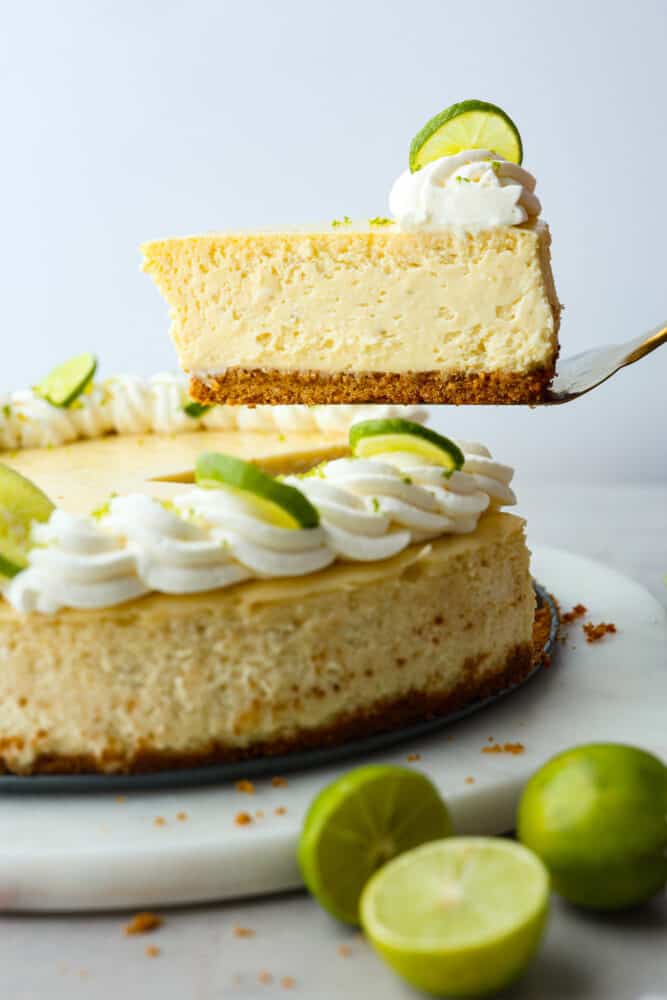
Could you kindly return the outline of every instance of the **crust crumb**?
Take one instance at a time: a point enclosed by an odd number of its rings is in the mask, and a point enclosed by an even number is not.
[[[163,923],[163,918],[156,914],[150,911],[143,911],[134,915],[129,923],[125,926],[124,930],[125,936],[130,936],[148,933],[158,929]]]
[[[588,622],[581,625],[586,637],[587,643],[592,643],[600,641],[608,634],[614,634],[618,631],[616,625],[612,623],[601,622],[595,626],[592,622]]]
[[[463,781],[467,784],[474,784],[476,779],[472,776],[467,776]]]
[[[147,957],[152,958],[156,958],[161,954],[161,950],[158,946],[154,945],[148,945],[145,949],[145,953]]]
[[[271,780],[271,785],[274,787],[287,787],[288,783],[287,779],[281,776],[274,776]]]
[[[563,624],[569,624],[586,614],[587,610],[586,606],[580,603],[578,603],[568,612],[562,615],[561,620]]]
[[[154,825],[157,827],[162,827],[167,825],[167,822],[165,818],[161,816],[157,816],[154,820]]]
[[[246,780],[240,780],[236,782],[235,787],[238,792],[246,794],[255,794],[255,788],[254,784],[250,781]]]
[[[294,988],[296,984],[294,978],[290,976],[284,976],[280,981],[281,988],[288,989]]]
[[[236,814],[234,821],[236,825],[240,826],[244,826],[249,824],[253,822],[252,816],[246,812],[240,812]]]
[[[274,809],[274,814],[278,816],[282,816],[286,814],[287,810],[285,806],[279,806]]]
[[[382,371],[356,372],[283,371],[272,369],[231,367],[222,373],[201,378],[196,376],[191,377],[189,391],[195,401],[205,404],[334,404],[341,403],[416,404],[441,403],[464,404],[516,404],[537,403],[546,399],[555,368],[555,358],[552,363],[528,373],[518,372],[488,372],[470,373],[461,371],[445,372],[435,370],[394,373]]]
[[[346,944],[342,944],[337,947],[337,952],[339,956],[345,958],[350,957],[352,951],[350,947]]]
[[[504,744],[496,743],[482,748],[482,752],[489,754],[507,753],[513,755],[519,755],[525,753],[525,746],[519,742],[505,742]]]
[[[255,932],[253,929],[237,925],[235,925],[232,930],[235,937],[240,938],[247,938],[255,936]]]
[[[271,973],[267,970],[261,970],[257,977],[260,984],[265,985],[270,985],[273,981],[273,977]]]
[[[176,818],[177,820],[182,822],[187,821],[189,817],[187,812],[183,811],[181,811],[176,814]]]
[[[418,753],[409,753],[406,758],[408,762],[413,762],[420,761],[422,756]]]

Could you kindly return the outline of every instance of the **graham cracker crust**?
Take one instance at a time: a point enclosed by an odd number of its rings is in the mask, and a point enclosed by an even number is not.
[[[223,742],[215,742],[195,752],[160,750],[148,747],[142,748],[131,758],[121,756],[116,748],[109,748],[100,758],[89,755],[64,756],[41,754],[31,764],[30,774],[149,773],[164,770],[190,768],[335,746],[456,712],[476,700],[483,699],[522,682],[538,662],[549,632],[550,618],[548,609],[542,608],[536,611],[532,643],[516,645],[509,654],[503,670],[490,677],[482,676],[482,659],[465,662],[463,679],[455,689],[444,692],[410,692],[398,699],[381,699],[363,710],[343,715],[327,726],[311,730],[302,730],[268,741],[259,742],[247,747],[228,746]],[[8,772],[4,759],[0,752],[0,771]]]
[[[205,377],[192,376],[190,382],[190,396],[202,404],[269,405],[300,404],[312,405],[329,404],[491,404],[536,404],[545,400],[555,371],[555,358],[553,364],[527,373],[498,372],[486,373],[424,371],[399,373],[385,372],[349,372],[327,373],[312,371],[288,371],[233,367],[220,374]]]

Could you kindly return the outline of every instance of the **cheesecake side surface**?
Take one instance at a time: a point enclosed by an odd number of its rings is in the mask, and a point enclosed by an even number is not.
[[[0,760],[6,769],[21,774],[55,771],[137,771],[243,758],[335,743],[450,711],[521,678],[529,671],[535,606],[522,521],[511,514],[485,514],[473,535],[444,537],[426,545],[414,545],[395,558],[371,565],[341,564],[302,580],[255,581],[207,594],[185,597],[153,595],[123,606],[93,611],[64,610],[52,616],[20,615],[7,605],[0,606]]]
[[[191,394],[201,402],[262,403],[403,402],[526,402],[542,400],[553,375],[558,349],[559,306],[551,271],[549,229],[540,221],[519,226],[507,226],[466,234],[453,229],[403,231],[392,225],[313,231],[234,233],[156,241],[144,245],[144,269],[151,274],[171,309],[172,334],[182,368],[191,376]]]

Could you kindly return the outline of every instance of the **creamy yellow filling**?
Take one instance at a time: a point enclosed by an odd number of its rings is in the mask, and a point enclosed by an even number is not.
[[[548,227],[541,222],[465,234],[454,230],[402,232],[393,227],[314,232],[236,233],[158,241],[144,245],[145,269],[151,273],[171,308],[172,334],[183,370],[199,375],[214,374],[233,367],[330,372],[355,371],[529,372],[551,363],[555,357],[559,309],[550,268]]]

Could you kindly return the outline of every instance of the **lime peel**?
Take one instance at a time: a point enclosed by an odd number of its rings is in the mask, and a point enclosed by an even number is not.
[[[572,903],[592,909],[611,910],[637,905],[659,892],[667,882],[667,766],[652,754],[631,746],[609,743],[582,745],[556,755],[534,774],[524,789],[518,808],[517,831],[520,840],[539,855],[551,873],[555,891]]]
[[[30,531],[33,521],[45,522],[49,519],[54,509],[53,503],[34,483],[6,464],[0,463],[0,575],[7,577],[13,576],[26,566]]]
[[[281,482],[265,473],[256,466],[237,457],[215,452],[207,452],[198,457],[195,469],[196,482],[200,487],[223,489],[234,495],[241,496],[257,510],[259,516],[278,527],[293,529],[309,529],[319,526],[319,513],[299,489]]]
[[[323,908],[341,921],[355,925],[359,922],[359,899],[366,881],[378,867],[400,853],[427,841],[448,836],[452,828],[448,810],[437,790],[426,776],[412,769],[391,765],[368,765],[346,773],[323,789],[312,803],[304,821],[298,849],[298,860],[305,884]]]
[[[86,352],[71,358],[55,368],[42,380],[36,388],[36,392],[54,406],[65,408],[69,407],[90,385],[97,369],[97,360],[94,355]]]
[[[459,447],[451,440],[420,424],[399,418],[362,421],[352,426],[349,433],[349,439],[351,450],[356,457],[364,458],[393,451],[408,452],[421,456],[431,463],[439,465],[449,473],[463,468],[465,458]]]

